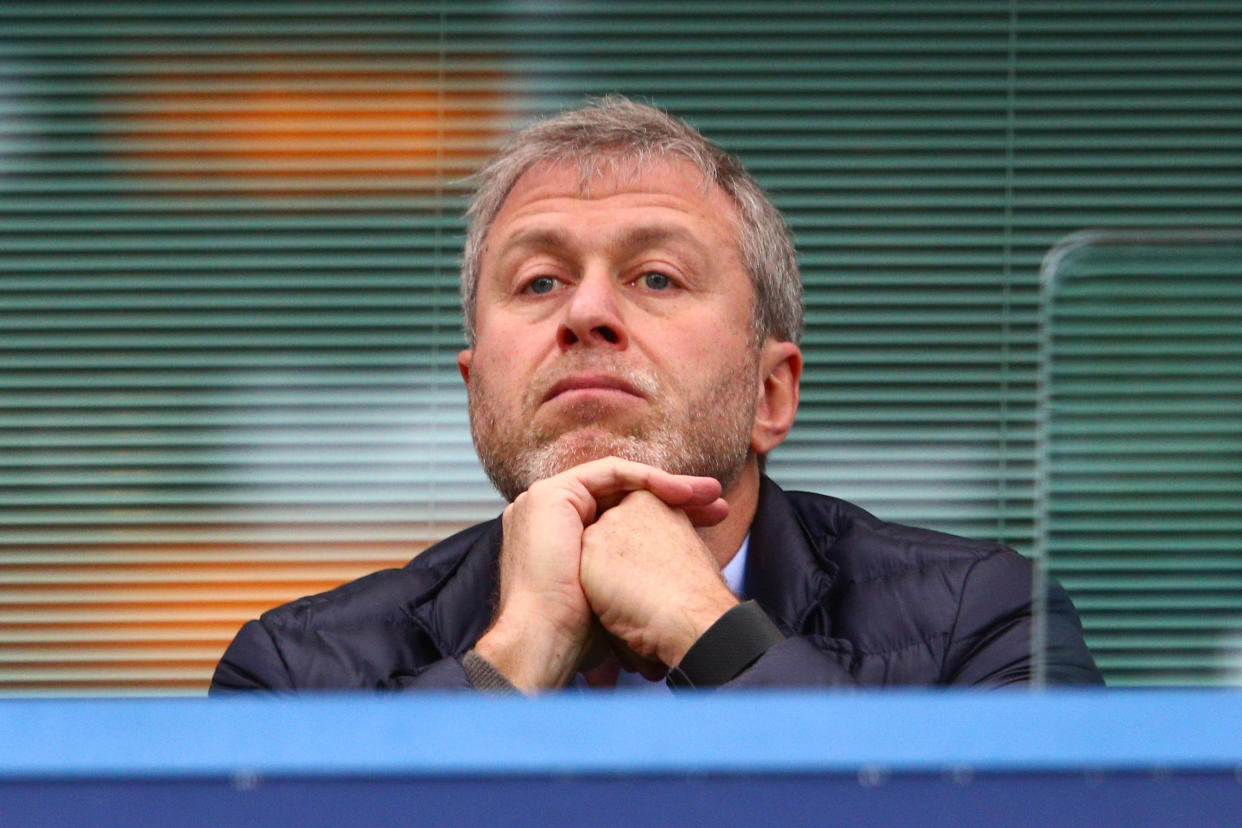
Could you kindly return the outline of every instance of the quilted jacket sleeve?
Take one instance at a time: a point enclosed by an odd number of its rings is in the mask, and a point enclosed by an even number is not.
[[[956,586],[944,585],[945,595],[954,599],[943,630],[926,630],[926,645],[919,648],[925,655],[909,662],[920,665],[926,657],[928,665],[915,671],[891,661],[881,674],[864,669],[861,675],[848,642],[815,636],[794,636],[772,646],[748,668],[724,686],[732,688],[767,687],[835,687],[895,684],[991,687],[1026,685],[1036,679],[1036,659],[1031,652],[1036,608],[1032,598],[1032,568],[1029,562],[1010,550],[1001,549],[974,560]],[[1085,644],[1077,615],[1066,593],[1055,582],[1048,587],[1043,641],[1047,683],[1055,685],[1101,685],[1103,681]],[[895,605],[874,608],[877,614],[896,614],[896,604],[916,600],[913,593],[889,595]],[[943,642],[943,655],[932,659],[938,642]],[[932,617],[931,612],[914,612],[915,617]]]
[[[999,686],[1028,684],[1035,679],[1035,659],[1032,648],[1036,609],[1032,599],[1030,563],[1016,555],[995,554],[981,559],[972,566],[963,585],[957,618],[946,655],[941,683],[974,686]],[[1059,585],[1051,582],[1046,592],[1043,654],[1045,659],[1047,683],[1059,685],[1098,685],[1104,683],[1086,646],[1080,622],[1069,598]]]
[[[753,664],[724,686],[729,688],[794,687],[848,687],[857,685],[856,680],[845,667],[834,655],[819,648],[809,637],[791,637],[770,647]]]
[[[232,691],[265,689],[270,690],[294,690],[294,683],[273,639],[264,626],[258,621],[252,620],[243,625],[217,665],[209,690],[209,695],[219,695]]]
[[[210,697],[241,691],[291,691],[325,689],[349,689],[349,682],[343,678],[327,683],[306,680],[289,669],[288,662],[277,641],[262,621],[250,621],[244,625],[217,665],[209,690]],[[365,690],[386,689],[412,689],[448,690],[474,689],[459,661],[454,658],[442,658],[413,673],[392,676],[379,685],[374,685],[374,678],[359,675],[353,689]],[[303,664],[301,672],[310,673],[310,665]],[[341,674],[332,670],[334,678]],[[299,659],[306,661],[304,652]]]

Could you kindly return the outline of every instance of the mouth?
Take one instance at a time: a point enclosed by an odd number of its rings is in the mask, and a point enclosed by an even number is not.
[[[560,380],[551,386],[544,396],[542,402],[547,402],[561,395],[582,393],[610,393],[623,394],[642,399],[646,396],[634,385],[618,377],[603,373],[581,373],[571,375]]]

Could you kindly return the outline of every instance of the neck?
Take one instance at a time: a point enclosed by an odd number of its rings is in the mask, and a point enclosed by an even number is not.
[[[739,478],[722,495],[730,507],[728,516],[717,525],[700,529],[699,535],[712,553],[721,569],[728,564],[736,554],[752,523],[757,507],[760,478],[757,459],[751,454]]]

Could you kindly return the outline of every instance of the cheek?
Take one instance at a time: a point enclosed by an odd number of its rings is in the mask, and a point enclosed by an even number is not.
[[[490,314],[485,325],[480,325],[476,332],[476,351],[482,351],[491,363],[503,366],[523,367],[541,350],[546,350],[547,344],[555,341],[555,330],[547,322],[535,321],[507,312],[496,311]]]
[[[501,336],[480,337],[476,343],[468,388],[471,394],[486,400],[493,405],[509,408],[521,404],[532,387],[538,366],[538,355],[532,346],[531,337],[516,335],[511,337]]]
[[[470,396],[477,401],[485,401],[494,404],[497,392],[503,391],[503,384],[497,382],[497,376],[503,377],[503,366],[498,366],[490,348],[481,347],[481,343],[477,343],[467,386]]]
[[[717,317],[705,325],[690,329],[684,329],[678,334],[679,342],[676,348],[682,376],[719,375],[734,368],[739,370],[747,363],[750,347],[749,328],[741,335],[737,335],[735,327],[726,328]]]
[[[526,338],[521,335],[522,331],[508,330],[493,324],[487,331],[477,337],[474,353],[474,365],[476,371],[481,369],[490,377],[502,378],[519,370],[524,363],[523,356],[524,342]]]

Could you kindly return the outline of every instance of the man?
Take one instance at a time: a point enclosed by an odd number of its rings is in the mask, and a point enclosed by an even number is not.
[[[499,520],[475,526],[430,548],[401,570],[384,571],[267,613],[244,626],[216,669],[212,691],[249,688],[496,688],[530,693],[575,685],[607,686],[665,678],[672,686],[998,685],[1027,683],[1033,676],[1031,568],[1021,556],[1002,547],[882,522],[851,504],[818,495],[784,492],[761,474],[764,456],[782,442],[795,418],[801,369],[801,281],[785,222],[739,163],[678,119],[624,99],[609,98],[525,129],[486,168],[470,212],[462,282],[468,348],[457,359],[468,389],[472,436],[487,474],[510,503]],[[1065,593],[1054,589],[1047,598],[1048,676],[1064,684],[1100,682]]]

